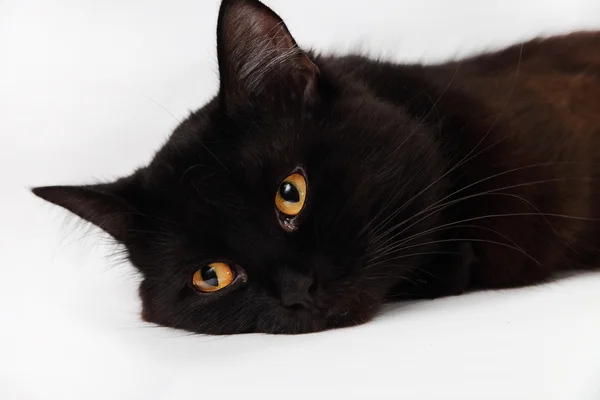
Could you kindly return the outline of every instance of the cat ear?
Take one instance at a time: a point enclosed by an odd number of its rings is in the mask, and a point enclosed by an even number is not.
[[[304,51],[300,49],[282,20],[277,14],[257,0],[224,0],[221,6],[218,23],[217,38],[221,92],[227,106],[233,108],[251,101],[278,103],[286,99],[298,99],[304,102],[312,102],[317,94],[317,82],[320,71]]]
[[[82,186],[54,186],[33,188],[32,192],[40,198],[64,208],[99,227],[121,242],[126,240],[134,222],[134,216],[138,213],[135,208],[125,197],[131,192],[130,184],[130,178],[125,178],[113,183]]]

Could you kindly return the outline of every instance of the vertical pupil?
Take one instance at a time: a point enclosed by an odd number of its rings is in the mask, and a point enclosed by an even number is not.
[[[201,272],[201,276],[204,282],[208,285],[216,287],[218,286],[218,278],[216,272],[213,268],[209,266],[206,266],[202,268]]]
[[[296,187],[292,184],[288,182],[284,182],[280,187],[280,195],[282,199],[289,202],[296,203],[300,201],[300,195]]]

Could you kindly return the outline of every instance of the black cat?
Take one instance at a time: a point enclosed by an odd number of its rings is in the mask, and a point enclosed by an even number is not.
[[[33,193],[67,209],[105,230],[126,248],[130,259],[144,277],[140,288],[144,320],[200,333],[225,334],[249,332],[300,333],[364,323],[374,316],[383,301],[399,298],[428,298],[459,294],[470,288],[500,288],[539,283],[558,270],[598,266],[600,237],[600,166],[600,33],[582,33],[524,43],[499,52],[435,66],[401,65],[370,60],[361,56],[324,57],[299,48],[280,17],[257,0],[224,0],[218,22],[219,91],[215,98],[180,125],[149,165],[116,182],[97,185],[35,188]]]

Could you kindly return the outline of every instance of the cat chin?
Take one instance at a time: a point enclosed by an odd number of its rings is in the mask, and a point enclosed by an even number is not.
[[[213,335],[215,336],[237,334],[253,334],[257,333],[268,334],[281,334],[286,335],[315,333],[334,329],[351,327],[363,324],[373,319],[379,310],[381,303],[372,297],[368,299],[357,299],[357,304],[360,300],[360,306],[352,308],[344,306],[339,306],[316,312],[303,309],[291,309],[284,307],[278,307],[268,312],[262,314],[254,322],[247,325],[227,326],[217,323],[213,326],[202,325],[195,326],[188,321],[183,325],[179,322],[168,319],[163,319],[145,309],[141,312],[141,318],[146,322],[177,329],[182,329],[199,334]]]
[[[326,316],[319,316],[311,315],[310,312],[299,312],[303,315],[297,315],[286,322],[273,323],[266,321],[261,321],[247,333],[282,334],[290,334],[290,335],[315,333],[334,329],[351,327],[363,324],[371,320],[376,314],[379,306],[360,310],[344,311],[338,314],[330,314]]]
[[[287,308],[273,313],[272,318],[260,318],[248,333],[285,334],[306,334],[324,331],[333,329],[350,327],[360,325],[369,321],[375,317],[381,306],[381,302],[373,296],[365,294],[361,294],[349,302],[344,305],[339,305],[316,312],[303,309],[295,310],[291,310]]]

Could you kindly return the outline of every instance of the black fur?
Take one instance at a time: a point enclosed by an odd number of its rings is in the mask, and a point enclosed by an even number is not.
[[[116,182],[94,186],[35,188],[34,193],[103,228],[126,247],[130,259],[144,277],[140,290],[145,320],[199,333],[224,334],[248,332],[301,333],[363,323],[375,315],[382,302],[394,298],[433,297],[463,293],[469,286],[502,287],[533,283],[545,278],[559,266],[518,235],[521,231],[535,228],[537,239],[569,253],[565,244],[583,249],[578,238],[597,228],[593,222],[565,227],[548,222],[561,240],[546,225],[550,214],[565,214],[577,218],[579,210],[561,210],[548,201],[556,191],[540,184],[534,194],[510,192],[506,199],[486,199],[480,181],[500,172],[502,180],[484,190],[554,178],[540,163],[585,161],[577,154],[557,158],[538,156],[525,157],[514,163],[504,161],[516,152],[503,136],[512,134],[535,99],[525,97],[528,86],[517,84],[519,75],[534,76],[538,41],[507,51],[501,61],[488,56],[432,67],[400,66],[353,56],[340,58],[322,57],[300,49],[278,16],[256,0],[224,0],[219,17],[218,50],[221,85],[219,95],[181,124],[149,165]],[[290,231],[283,228],[273,200],[281,180],[301,168],[308,181],[307,204]],[[239,278],[231,286],[211,294],[198,293],[191,284],[194,271],[215,260],[235,264]],[[496,226],[489,214],[524,214],[510,226]],[[514,177],[513,168],[529,169],[530,175]],[[504,104],[514,95],[518,97],[521,108]],[[500,268],[493,263],[498,257],[511,264]],[[589,220],[597,215],[582,212],[578,217]],[[545,209],[537,214],[526,202]],[[559,166],[553,172],[565,179]]]

